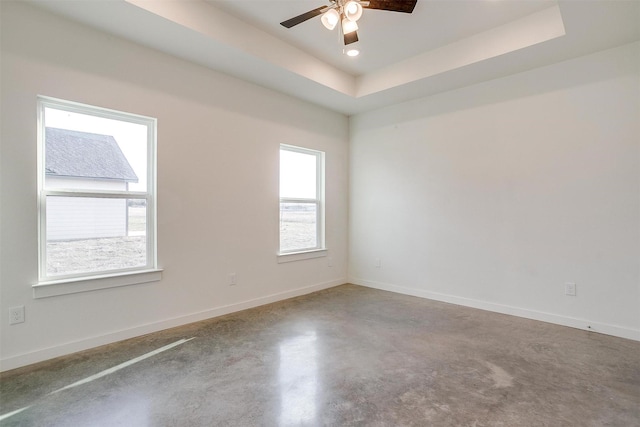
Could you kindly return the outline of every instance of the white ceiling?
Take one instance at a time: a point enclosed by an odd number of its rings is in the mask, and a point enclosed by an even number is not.
[[[337,31],[330,32],[324,28],[317,17],[287,30],[278,24],[282,21],[328,3],[324,0],[28,0],[41,7],[99,29],[203,65],[346,114],[353,114],[504,76],[631,42],[640,40],[640,0],[419,0],[412,14],[365,9],[358,32],[361,55],[355,58],[344,56]]]
[[[320,6],[329,4],[327,0],[204,0],[211,5],[229,13],[262,30],[290,44],[308,52],[320,59],[350,74],[360,75],[457,41],[528,15],[556,4],[555,0],[480,1],[476,0],[418,0],[413,14],[365,9],[359,22],[359,41],[357,45],[363,54],[356,58],[349,58],[342,53],[343,45],[337,28],[332,31],[325,29],[318,16],[288,30],[277,23]]]

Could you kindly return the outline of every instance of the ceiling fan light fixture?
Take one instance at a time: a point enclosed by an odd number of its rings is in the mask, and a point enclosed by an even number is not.
[[[345,17],[342,21],[342,26],[343,34],[349,34],[354,32],[358,30],[358,26],[356,22],[355,21],[351,21],[346,18]]]
[[[335,9],[330,9],[321,16],[321,21],[324,26],[329,30],[333,30],[336,26],[340,19],[340,17],[338,13]]]
[[[340,23],[340,31],[345,46],[358,42],[359,38],[357,33],[358,27],[356,21],[361,18],[364,8],[407,13],[412,13],[418,0],[328,0],[330,4],[327,6],[321,6],[279,23],[286,28],[290,28],[321,15],[321,22],[327,29],[332,30]],[[357,50],[351,49],[350,54],[355,55]]]
[[[344,14],[347,19],[354,22],[358,20],[362,15],[363,9],[359,2],[355,1],[348,1],[344,6],[343,11],[344,9]]]

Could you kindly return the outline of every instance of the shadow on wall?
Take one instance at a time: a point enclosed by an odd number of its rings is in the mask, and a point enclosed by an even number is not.
[[[618,77],[622,74],[628,74],[636,79],[640,71],[640,56],[620,53],[628,49],[630,45],[624,45],[617,48],[551,65],[488,81],[450,91],[392,106],[364,114],[351,121],[352,131],[360,127],[367,130],[378,129],[401,123],[405,123],[420,119],[507,101],[556,91],[562,89],[581,86]],[[640,41],[630,44],[636,51],[640,51]],[[437,76],[432,83],[437,84]]]
[[[343,115],[292,97],[158,51],[62,18],[28,4],[17,2],[1,2],[4,12],[16,18],[3,21],[3,35],[7,35],[2,45],[3,53],[40,61],[67,71],[69,80],[60,82],[60,87],[76,87],[77,80],[90,76],[90,84],[95,84],[95,76],[103,77],[107,82],[126,83],[149,90],[150,105],[154,105],[155,93],[172,96],[179,100],[185,100],[236,114],[300,129],[329,137],[347,138],[347,117]],[[326,121],[332,121],[341,116],[344,121],[344,127],[326,126]],[[144,16],[132,16],[129,23],[144,21]],[[156,117],[158,113],[149,111],[140,113]],[[292,103],[300,103],[300,108],[292,108]],[[92,103],[87,98],[83,102]],[[42,79],[46,81],[46,72]]]

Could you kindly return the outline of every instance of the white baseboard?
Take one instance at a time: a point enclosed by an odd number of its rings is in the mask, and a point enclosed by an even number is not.
[[[194,313],[122,330],[98,336],[67,343],[10,357],[0,360],[0,371],[6,371],[57,357],[71,354],[80,351],[167,329],[232,313],[303,295],[341,285],[347,282],[344,278],[269,295],[258,298]]]
[[[350,278],[349,283],[392,292],[424,298],[469,307],[546,322],[623,338],[640,341],[640,330],[632,329],[604,323],[594,322],[587,319],[581,319],[517,307],[510,306],[472,299],[411,288],[357,278]]]

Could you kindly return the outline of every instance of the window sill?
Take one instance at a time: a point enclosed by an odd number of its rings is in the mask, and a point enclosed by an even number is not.
[[[162,269],[154,269],[148,270],[122,273],[110,275],[97,276],[88,278],[81,278],[65,279],[40,282],[33,286],[33,294],[35,299],[97,290],[132,285],[158,281],[162,280]]]
[[[314,250],[300,252],[286,253],[282,253],[277,255],[277,263],[284,263],[315,258],[323,257],[327,256],[328,250],[326,249],[320,249]]]

